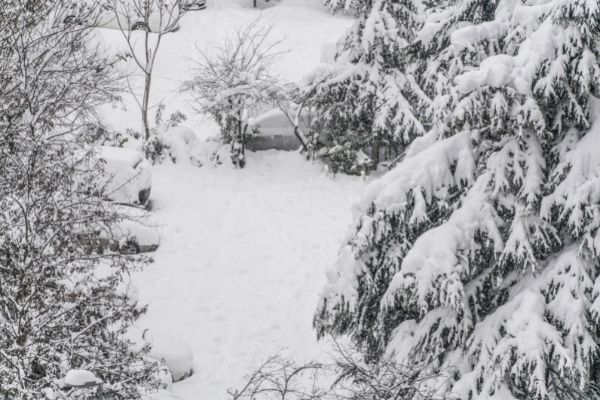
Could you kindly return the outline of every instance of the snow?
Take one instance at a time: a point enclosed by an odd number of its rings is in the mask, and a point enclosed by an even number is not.
[[[103,382],[98,378],[91,372],[87,370],[75,369],[67,372],[67,373],[64,379],[64,383],[69,386],[77,387],[93,385],[98,384]]]
[[[249,154],[246,169],[235,169],[226,163],[217,167],[206,165],[202,168],[165,164],[154,168],[152,205],[155,217],[161,225],[161,246],[153,256],[154,262],[144,271],[135,275],[133,280],[142,303],[149,303],[149,312],[138,322],[139,328],[165,332],[189,343],[194,356],[194,375],[172,386],[174,395],[183,400],[226,399],[226,388],[239,385],[242,379],[270,355],[282,349],[301,360],[323,357],[324,345],[317,343],[312,327],[312,319],[325,279],[325,271],[335,261],[340,242],[352,218],[351,205],[357,201],[367,181],[356,177],[338,176],[334,179],[326,175],[320,165],[308,162],[296,152],[265,151]]]

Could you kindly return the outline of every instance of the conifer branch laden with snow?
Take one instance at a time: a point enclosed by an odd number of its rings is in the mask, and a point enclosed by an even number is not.
[[[430,100],[415,78],[416,74],[408,46],[421,25],[420,4],[412,0],[393,1],[389,0],[357,0],[345,1],[331,0],[326,2],[332,11],[343,10],[358,16],[355,23],[338,44],[337,63],[317,71],[309,79],[303,95],[305,103],[313,109],[316,117],[312,123],[314,147],[328,149],[331,157],[337,159],[333,163],[334,170],[341,170],[348,173],[360,173],[366,166],[360,166],[358,154],[363,151],[370,152],[371,168],[376,168],[384,148],[395,159],[413,139],[425,134],[429,117]]]
[[[446,385],[447,392],[464,399],[534,399],[595,398],[600,368],[598,311],[600,288],[600,205],[600,129],[599,6],[594,2],[556,0],[551,2],[457,1],[432,7],[423,28],[416,34],[415,45],[421,52],[419,80],[433,101],[434,113],[429,132],[410,146],[403,161],[392,171],[371,185],[359,207],[355,226],[341,250],[336,267],[328,275],[328,284],[314,322],[319,333],[350,334],[373,362],[389,356],[403,364],[453,369],[455,378]]]

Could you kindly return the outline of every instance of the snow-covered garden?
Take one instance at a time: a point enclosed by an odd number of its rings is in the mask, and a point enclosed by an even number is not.
[[[0,399],[21,400],[368,400],[600,400],[600,5],[585,0],[452,0],[440,2],[413,0],[6,0],[0,2]]]

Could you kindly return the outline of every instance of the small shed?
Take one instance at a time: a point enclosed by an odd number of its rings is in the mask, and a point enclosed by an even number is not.
[[[250,120],[248,132],[252,133],[247,139],[245,145],[246,149],[253,151],[257,151],[273,149],[287,151],[295,151],[303,145],[295,134],[293,124],[285,113],[285,112],[279,109],[272,109]],[[307,125],[300,120],[300,127],[303,132],[307,130]]]

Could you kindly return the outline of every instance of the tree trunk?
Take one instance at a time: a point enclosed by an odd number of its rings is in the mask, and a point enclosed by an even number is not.
[[[150,29],[149,31],[150,11],[150,2],[146,2],[144,5],[144,14],[146,26],[144,37],[145,43],[145,66],[144,75],[145,73],[144,89],[142,107],[142,114],[144,133],[146,141],[150,138],[150,130],[148,118],[151,83],[152,76],[153,62],[155,55],[151,51],[149,45]]]
[[[371,158],[373,163],[372,167],[374,171],[379,163],[380,144],[378,138],[375,138],[375,139],[372,146]]]
[[[145,76],[144,89],[142,107],[142,120],[145,138],[147,141],[150,137],[150,130],[148,118],[149,118],[149,103],[151,83],[151,74],[146,73]]]
[[[242,117],[243,113],[241,110],[239,114],[238,125],[238,129],[239,141],[241,148],[241,160],[240,167],[243,168],[245,164],[245,153],[244,130]]]

